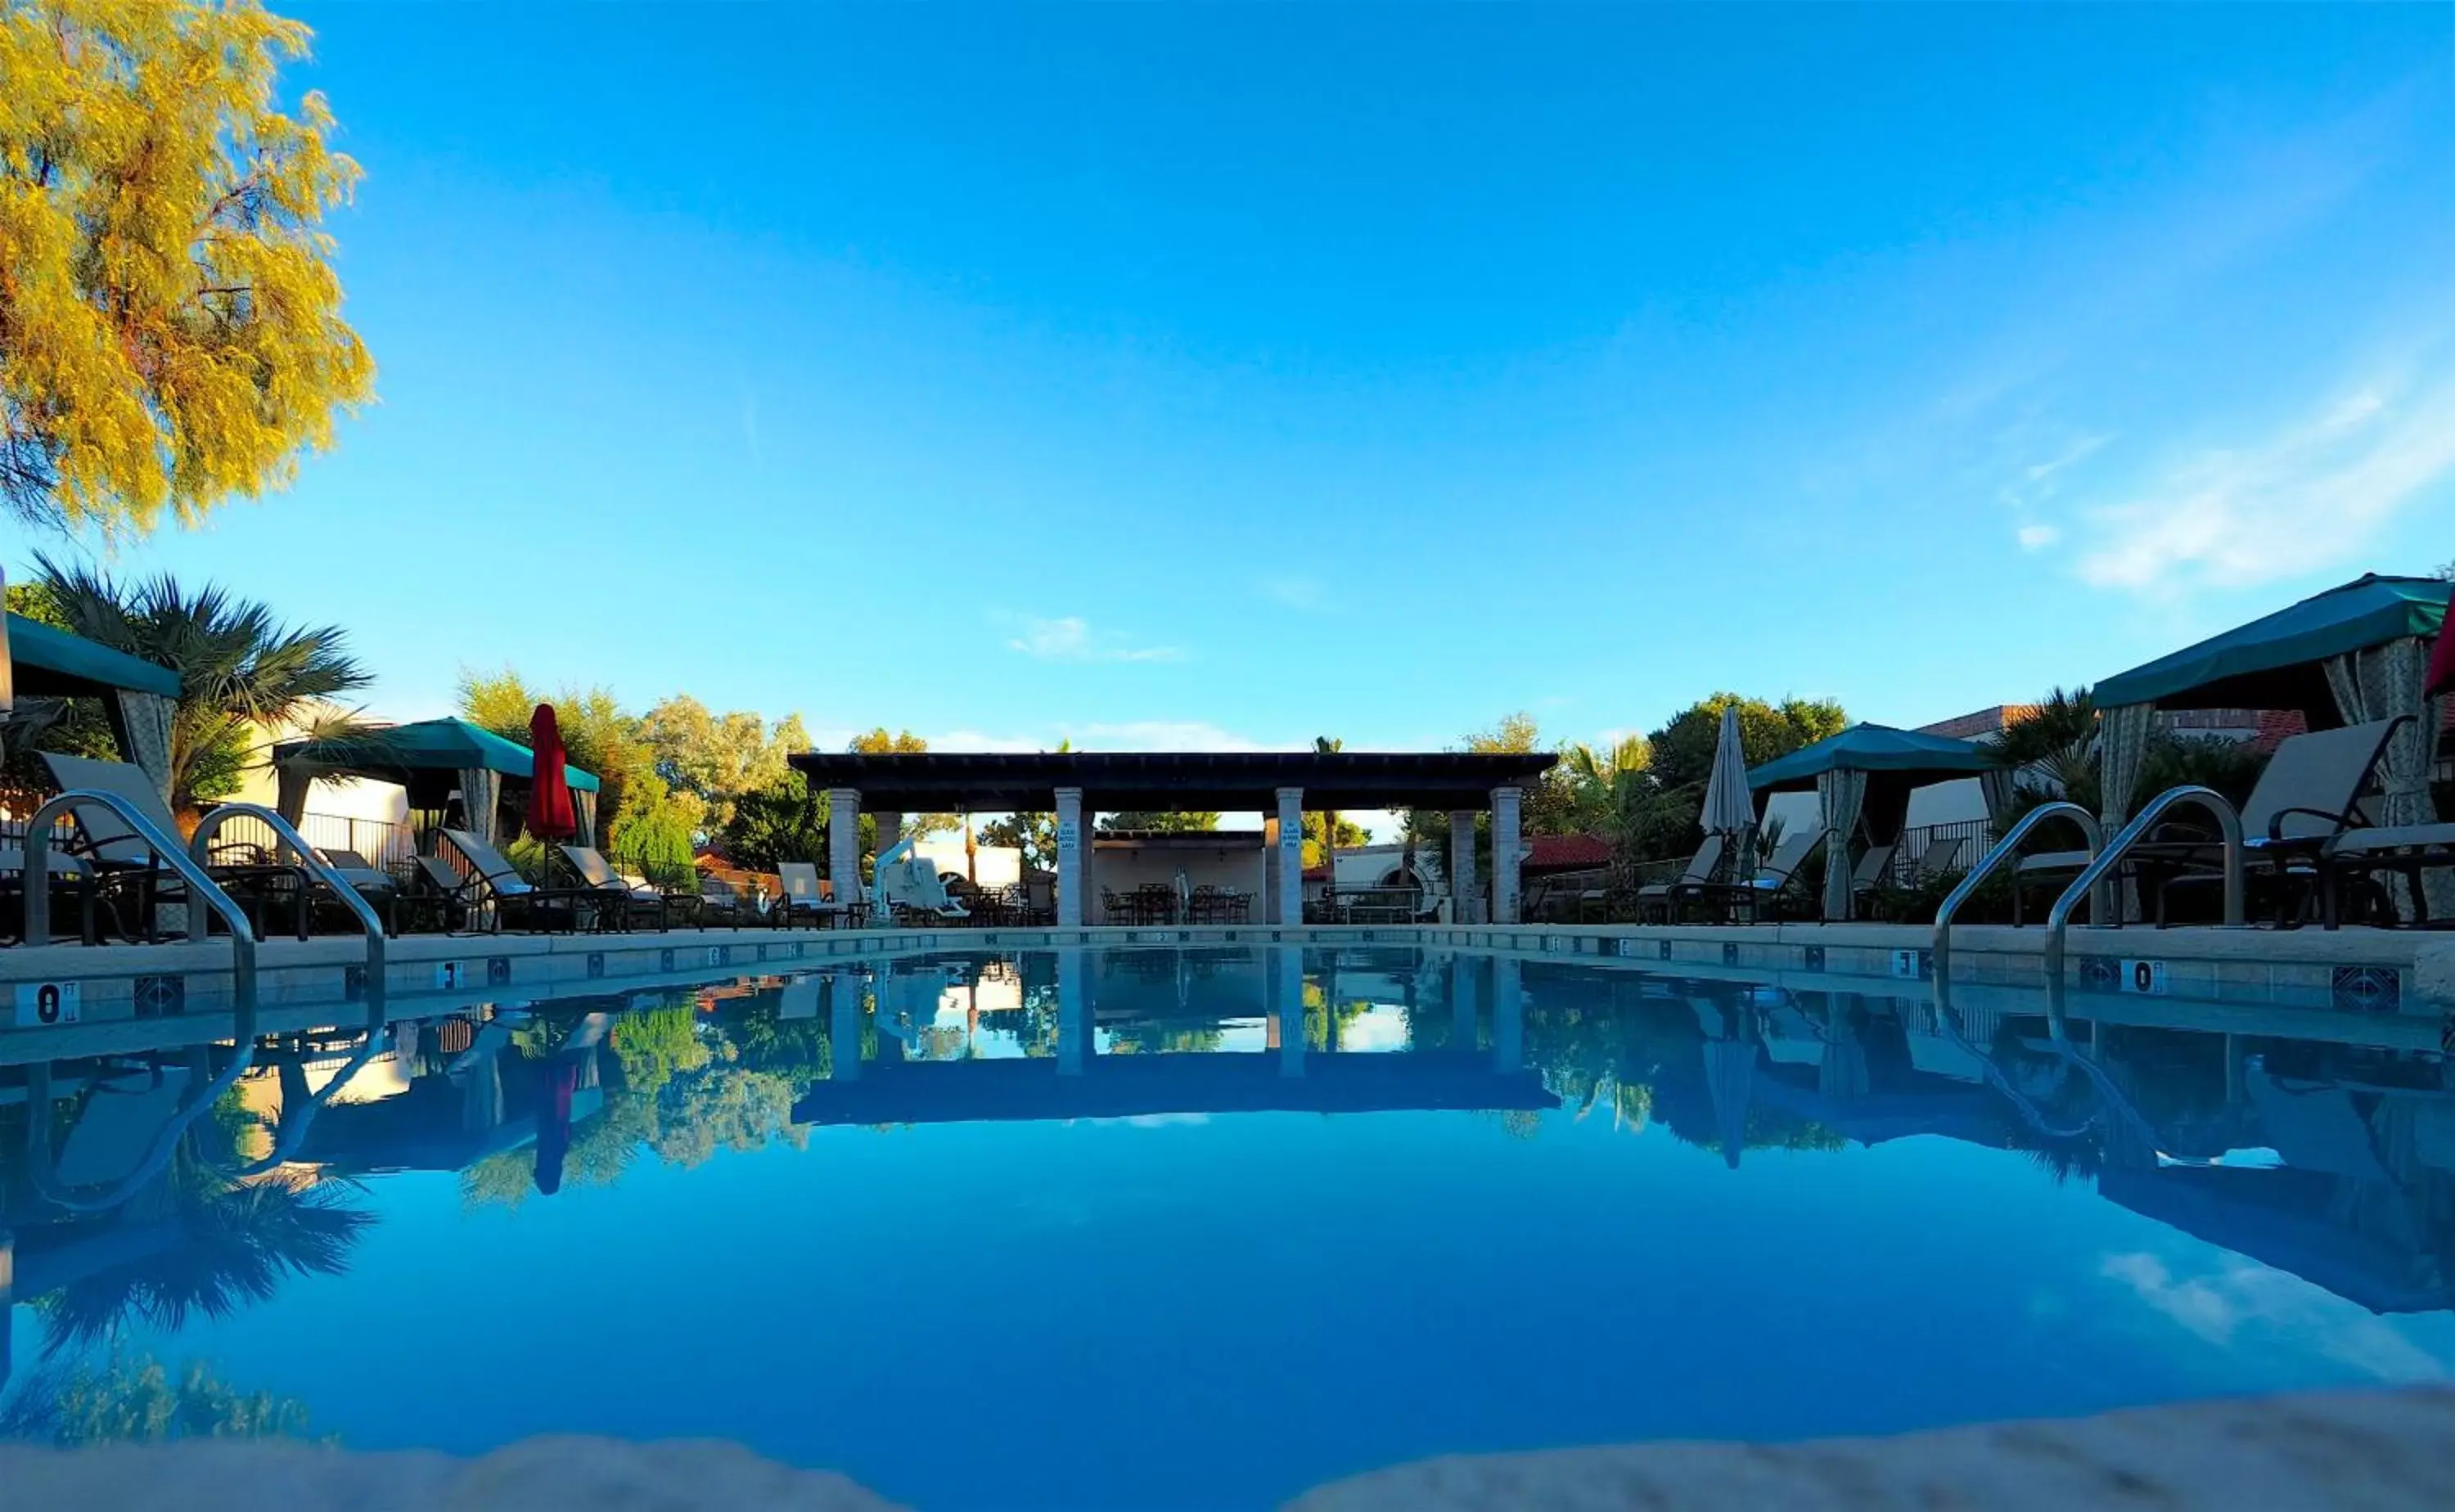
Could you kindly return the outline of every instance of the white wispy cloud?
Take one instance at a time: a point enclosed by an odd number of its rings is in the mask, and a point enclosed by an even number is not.
[[[2455,376],[2420,381],[2384,375],[2333,393],[2272,433],[2233,444],[2206,445],[2171,456],[2119,499],[2081,512],[2089,536],[2078,566],[2081,578],[2099,587],[2169,595],[2198,588],[2257,585],[2358,560],[2384,527],[2455,477]]]
[[[2209,1344],[2229,1347],[2241,1340],[2267,1349],[2294,1344],[2383,1381],[2412,1381],[2446,1379],[2450,1365],[2385,1320],[2292,1275],[2228,1256],[2216,1270],[2198,1276],[2176,1275],[2162,1260],[2143,1251],[2106,1255],[2100,1274],[2136,1293],[2144,1303]]]
[[[1154,662],[1182,660],[1182,651],[1170,646],[1141,646],[1114,637],[1097,634],[1084,617],[1072,615],[1055,618],[1023,616],[1019,633],[1007,641],[1009,649],[1036,658],[1051,660],[1121,662]]]
[[[2044,550],[2055,545],[2060,540],[2061,533],[2058,527],[2041,524],[2031,524],[2019,528],[2017,533],[2017,539],[2022,550],[2032,552]]]

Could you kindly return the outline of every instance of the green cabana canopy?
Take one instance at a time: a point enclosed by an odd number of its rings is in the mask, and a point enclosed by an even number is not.
[[[13,666],[13,690],[16,695],[50,697],[104,696],[118,690],[175,699],[181,688],[178,673],[100,643],[11,613],[7,615],[7,648]]]
[[[281,813],[294,822],[303,811],[309,784],[318,776],[357,776],[396,782],[408,788],[413,809],[440,810],[453,790],[459,791],[468,824],[489,841],[497,835],[497,816],[506,776],[525,781],[535,774],[532,750],[462,719],[443,718],[386,728],[359,741],[286,742],[274,748]],[[600,785],[597,776],[566,764],[565,774],[580,816],[583,836],[594,834],[596,796]]]
[[[526,779],[534,776],[534,756],[527,747],[459,718],[441,718],[385,728],[362,743],[291,741],[274,747],[275,762],[287,762],[303,756],[323,775],[353,776],[404,782],[403,773],[483,770]],[[600,783],[596,776],[566,764],[567,781],[575,791],[597,792]]]
[[[1824,917],[1832,921],[1849,918],[1855,907],[1850,843],[1863,823],[1873,842],[1892,843],[1905,819],[1911,789],[1930,783],[1975,776],[1985,779],[1990,816],[2009,795],[2010,776],[1983,747],[1970,741],[1862,722],[1833,736],[1750,770],[1749,784],[1755,793],[1814,789],[1824,826]]]
[[[1758,792],[1815,788],[1818,776],[1836,770],[1922,775],[1938,781],[1981,774],[1998,766],[1986,751],[1970,741],[1862,722],[1836,735],[1750,770],[1749,786]]]
[[[2454,584],[2441,578],[2367,575],[2098,683],[2093,692],[2098,707],[2297,709],[2315,716],[2314,724],[2333,724],[2339,716],[2323,669],[2325,661],[2396,641],[2435,636],[2442,626]]]

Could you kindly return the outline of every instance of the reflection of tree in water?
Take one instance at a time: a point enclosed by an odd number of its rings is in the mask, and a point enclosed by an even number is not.
[[[695,1168],[721,1149],[752,1152],[780,1137],[799,1149],[807,1136],[789,1119],[794,1099],[828,1071],[832,1048],[822,1022],[780,1019],[772,998],[721,1020],[706,1018],[686,998],[620,1015],[608,1035],[614,1075],[600,1113],[575,1127],[562,1171],[565,1186],[611,1186],[644,1149],[667,1164]],[[517,1207],[536,1193],[537,1152],[525,1146],[489,1155],[461,1173],[461,1191],[465,1204]],[[558,1032],[547,1036],[540,1049],[559,1044]]]
[[[129,1322],[170,1333],[197,1319],[218,1320],[273,1296],[289,1277],[341,1274],[362,1231],[375,1221],[373,1215],[343,1205],[359,1192],[354,1184],[278,1174],[236,1186],[210,1177],[180,1183],[175,1219],[183,1233],[178,1243],[78,1279],[34,1301],[46,1330],[46,1354],[111,1340]]]
[[[263,1391],[245,1392],[220,1380],[204,1361],[192,1361],[173,1369],[146,1355],[123,1355],[115,1350],[101,1358],[51,1364],[30,1377],[0,1401],[0,1439],[25,1440],[65,1447],[110,1442],[152,1443],[190,1438],[243,1439],[309,1436],[309,1413],[298,1401]]]

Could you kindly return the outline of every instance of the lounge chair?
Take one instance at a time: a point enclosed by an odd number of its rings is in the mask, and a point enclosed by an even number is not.
[[[819,877],[816,863],[805,861],[785,861],[777,866],[783,891],[775,911],[780,927],[790,928],[796,918],[809,918],[817,928],[853,924],[864,905],[833,897],[831,882]]]
[[[538,886],[527,881],[496,848],[467,830],[445,829],[439,832],[442,840],[457,853],[470,869],[456,894],[472,920],[489,904],[493,905],[492,928],[498,930],[517,917],[525,928],[552,931],[558,927],[577,932],[585,914],[597,925],[616,913],[606,906],[606,895],[593,887],[562,888]],[[440,881],[435,869],[427,874]]]
[[[373,906],[384,918],[387,933],[398,934],[398,911],[403,890],[398,879],[369,863],[362,855],[348,849],[318,847],[317,854],[328,866]]]
[[[50,859],[51,884],[56,896],[63,893],[74,902],[80,924],[80,939],[89,945],[100,939],[98,911],[110,906],[101,897],[93,868],[80,857],[55,854]],[[25,857],[21,846],[12,842],[0,846],[0,898],[12,900],[20,911],[23,907]],[[23,931],[21,911],[10,938],[22,943]],[[54,919],[60,917],[55,905]]]
[[[1854,898],[1860,898],[1889,882],[1897,847],[1895,843],[1870,845],[1861,855],[1852,874],[1851,884]]]
[[[2391,736],[2405,716],[2292,736],[2278,746],[2239,813],[2247,871],[2270,886],[2277,924],[2286,923],[2294,891],[2324,893],[2323,873],[2331,847],[2342,872],[2360,870],[2351,863],[2367,854],[2391,855],[2399,845],[2345,845],[2345,837],[2365,828],[2360,807]],[[2157,925],[2167,922],[2169,895],[2178,888],[2221,883],[2222,845],[2201,833],[2192,834],[2186,819],[2164,825],[2134,847],[2126,859],[2141,882],[2155,889]]]
[[[148,940],[160,937],[155,919],[163,901],[186,901],[186,884],[161,864],[152,845],[111,809],[97,803],[78,803],[71,809],[79,837],[66,852],[91,864],[96,885],[108,890],[118,884],[132,885],[137,894],[134,913]],[[40,754],[61,792],[91,791],[112,795],[175,841],[182,832],[152,778],[134,765],[45,752]],[[260,937],[270,904],[288,903],[293,913],[298,938],[308,937],[309,922],[306,901],[314,879],[300,866],[251,860],[243,863],[211,862],[206,872],[244,907]]]
[[[1635,896],[1638,917],[1642,920],[1649,912],[1658,912],[1661,921],[1669,923],[1682,889],[1694,887],[1713,880],[1720,868],[1725,846],[1725,836],[1716,832],[1708,835],[1679,877],[1669,882],[1648,884],[1638,888]]]
[[[1711,881],[1674,884],[1674,901],[1690,898],[1718,903],[1730,917],[1745,913],[1752,922],[1783,895],[1807,858],[1821,848],[1825,835],[1820,828],[1784,837],[1765,863],[1754,877],[1742,882],[1725,883]]]
[[[1951,836],[1947,837],[1933,837],[1919,854],[1914,867],[1915,877],[1919,883],[1929,882],[1951,872],[1962,869],[1962,857],[1968,846],[1968,836]]]
[[[669,927],[669,895],[644,881],[635,882],[621,876],[601,854],[591,847],[566,844],[558,849],[582,886],[606,899],[602,906],[619,911],[624,928],[637,927],[641,919],[650,919],[659,931]]]

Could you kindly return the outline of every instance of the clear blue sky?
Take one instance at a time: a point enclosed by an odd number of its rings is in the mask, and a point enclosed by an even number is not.
[[[684,690],[718,707],[801,712],[825,739],[883,721],[951,747],[1288,745],[1329,732],[1363,749],[1443,744],[1518,708],[1559,736],[1646,727],[1714,688],[1839,696],[1855,716],[1913,724],[2108,674],[2364,570],[2424,571],[2455,553],[2455,28],[2446,6],[1697,9],[440,7],[313,8],[318,53],[294,78],[326,90],[368,180],[337,225],[352,312],[380,363],[380,398],[290,491],[125,553],[123,566],[215,576],[300,618],[345,622],[378,673],[377,714],[438,713],[464,663],[608,685],[638,707]]]

